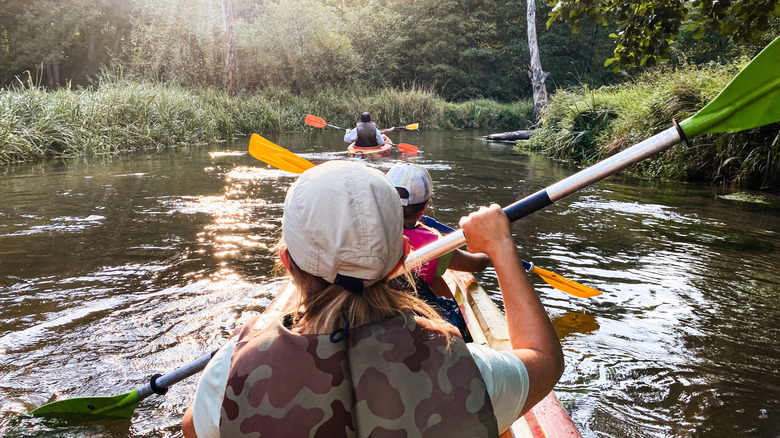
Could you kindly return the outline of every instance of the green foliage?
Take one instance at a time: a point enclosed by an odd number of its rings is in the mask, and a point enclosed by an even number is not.
[[[683,2],[676,0],[651,0],[635,1],[613,0],[600,1],[594,0],[547,0],[552,7],[548,22],[549,27],[555,20],[569,23],[573,32],[578,33],[586,23],[597,23],[606,26],[614,26],[614,30],[609,36],[615,40],[614,56],[606,61],[605,66],[612,65],[615,70],[637,66],[652,67],[658,63],[668,61],[672,55],[672,44],[683,28],[695,39],[701,38],[709,30],[714,30],[733,41],[744,43],[765,43],[773,37],[780,20],[780,4],[775,0],[750,0],[738,2],[711,0],[698,0],[691,2]]]
[[[306,94],[327,87],[429,88],[445,99],[457,102],[485,98],[508,102],[532,96],[527,72],[529,61],[525,0],[353,0],[345,1],[293,0],[232,0],[234,21],[235,79],[237,89],[249,92],[280,87]],[[0,0],[0,87],[18,82],[16,77],[33,78],[36,84],[55,88],[70,85],[88,85],[103,68],[123,67],[126,77],[198,88],[226,88],[226,40],[221,1],[207,0]],[[567,1],[536,4],[538,21],[551,13],[556,22],[537,33],[544,70],[551,74],[546,83],[560,88],[584,83],[594,87],[616,83],[629,77],[603,68],[604,59],[619,59],[612,66],[642,65],[646,67],[669,58],[676,63],[726,61],[743,52],[754,55],[767,41],[779,24],[777,0],[670,2]],[[734,29],[736,44],[717,32]],[[579,33],[572,37],[568,23]]]
[[[167,147],[224,140],[240,135],[307,129],[303,123],[305,114],[312,113],[322,116],[337,126],[352,126],[361,112],[370,109],[379,125],[385,127],[419,123],[426,129],[464,127],[468,128],[501,129],[527,124],[532,105],[527,103],[507,105],[489,101],[466,102],[461,104],[447,103],[431,91],[418,88],[409,90],[358,88],[326,88],[303,96],[285,88],[269,87],[259,92],[230,94],[215,88],[186,89],[180,86],[126,80],[120,75],[103,74],[92,89],[66,89],[48,91],[31,83],[0,91],[0,163],[35,160],[56,156],[113,153],[129,150]]]
[[[679,69],[658,69],[645,73],[630,84],[592,89],[584,87],[556,91],[542,117],[542,125],[526,145],[531,150],[544,152],[549,156],[571,159],[578,162],[591,163],[631,146],[670,126],[672,119],[682,120],[693,115],[716,96],[737,72],[739,65]],[[736,133],[701,136],[690,140],[689,147],[678,146],[632,167],[631,172],[645,176],[757,188],[780,186],[780,150],[778,146],[779,124]]]

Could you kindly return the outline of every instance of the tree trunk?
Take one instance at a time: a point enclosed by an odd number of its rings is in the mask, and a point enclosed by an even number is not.
[[[233,16],[232,5],[232,0],[222,0],[223,25],[224,25],[226,48],[225,67],[227,79],[227,91],[231,94],[235,89],[236,85],[235,70],[235,57],[234,34]]]
[[[545,81],[549,74],[542,70],[539,54],[536,31],[535,20],[535,0],[527,0],[527,19],[528,35],[530,58],[530,67],[528,71],[528,75],[532,85],[533,90],[534,108],[534,119],[538,121],[541,109],[545,107],[548,99],[546,90]]]
[[[55,89],[60,87],[60,77],[59,62],[44,62],[44,68],[46,73],[47,81],[48,85],[50,89]]]
[[[88,46],[87,49],[87,66],[91,67],[95,60],[95,34],[96,34],[94,25],[89,25],[87,31]]]

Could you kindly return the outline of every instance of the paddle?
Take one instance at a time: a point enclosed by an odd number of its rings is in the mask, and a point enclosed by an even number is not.
[[[410,144],[404,143],[400,143],[396,144],[391,142],[387,142],[397,148],[401,153],[406,154],[417,155],[418,151],[417,147]]]
[[[780,121],[780,78],[777,61],[780,57],[780,36],[758,54],[721,92],[716,98],[693,116],[679,124],[674,122],[672,127],[621,152],[514,203],[503,209],[511,222],[531,214],[576,191],[639,162],[680,142],[687,142],[686,136],[750,129]],[[463,231],[458,230],[414,252],[407,257],[405,265],[408,269],[414,269],[463,245],[466,241]]]
[[[79,397],[57,401],[40,406],[30,413],[35,416],[82,415],[121,418],[131,418],[140,401],[154,394],[164,395],[170,386],[203,370],[216,352],[215,351],[200,358],[194,362],[165,375],[154,374],[148,384],[127,393],[115,396],[93,397]]]
[[[326,120],[320,117],[309,114],[305,115],[305,124],[315,127],[320,128],[331,127],[337,129],[346,131],[348,129],[329,124]],[[419,130],[419,123],[415,123],[404,126],[398,126],[392,128],[394,129]]]
[[[348,129],[329,124],[323,118],[309,114],[305,115],[305,123],[308,125],[319,128],[329,127],[346,131]],[[396,144],[391,142],[386,142],[395,147],[402,153],[416,155],[418,152],[418,148],[413,145],[405,143],[400,143]],[[402,129],[415,130],[419,129],[419,124],[416,123],[400,127],[396,127],[393,129]]]
[[[548,284],[554,288],[574,296],[585,298],[601,295],[602,292],[590,287],[571,280],[552,272],[538,267],[531,262],[521,260],[523,265],[527,272],[537,274]],[[444,224],[443,224],[428,216],[423,216],[422,221],[423,224],[439,231],[443,234],[448,234],[456,230]]]
[[[290,172],[299,174],[308,169],[315,166],[314,164],[303,158],[285,149],[280,147],[261,136],[257,134],[253,134],[250,139],[248,150],[251,156],[272,166]]]
[[[329,127],[345,131],[348,129],[329,124],[323,118],[309,114],[305,115],[305,124],[309,125],[314,127],[321,128]]]

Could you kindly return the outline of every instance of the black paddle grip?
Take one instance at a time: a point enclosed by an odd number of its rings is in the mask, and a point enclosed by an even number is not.
[[[159,395],[164,395],[168,392],[168,388],[162,388],[157,385],[156,380],[160,377],[162,377],[162,374],[154,374],[150,379],[150,386],[153,392]]]
[[[513,222],[545,207],[553,203],[545,190],[540,190],[534,194],[520,200],[508,206],[503,209],[510,222]]]

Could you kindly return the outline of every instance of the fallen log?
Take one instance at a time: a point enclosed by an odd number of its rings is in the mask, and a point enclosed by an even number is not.
[[[519,131],[503,132],[504,133],[489,134],[483,138],[490,141],[509,141],[526,140],[530,138],[533,134],[533,130],[517,130]]]

